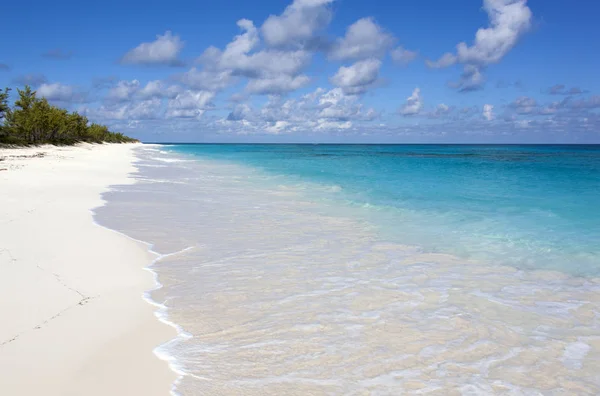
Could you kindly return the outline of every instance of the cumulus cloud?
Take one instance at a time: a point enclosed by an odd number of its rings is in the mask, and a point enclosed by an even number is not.
[[[324,119],[319,119],[314,127],[314,129],[318,131],[329,130],[329,131],[334,130],[343,130],[350,129],[353,125],[351,121],[332,121]]]
[[[84,108],[80,109],[80,112],[92,119],[107,120],[125,120],[129,121],[146,120],[160,118],[162,114],[162,101],[156,98],[136,102],[120,103],[115,103],[107,105],[103,105],[97,108]]]
[[[401,107],[399,111],[401,115],[405,116],[409,116],[416,115],[420,113],[423,107],[423,101],[420,88],[415,88],[411,96],[407,98],[405,104]]]
[[[220,91],[224,89],[235,81],[234,77],[232,75],[231,71],[225,70],[226,71],[212,70],[199,70],[195,67],[186,72],[176,77],[177,80],[191,88],[199,90]]]
[[[482,28],[477,31],[473,46],[468,46],[464,42],[457,44],[457,53],[458,61],[462,63],[479,64],[486,65],[499,62],[516,44],[522,35],[530,29],[532,14],[530,8],[526,4],[526,0],[484,0],[484,9],[487,13],[490,21],[490,27],[486,28]]]
[[[342,88],[336,88],[328,91],[320,90],[314,91],[317,96],[314,100],[318,103],[317,109],[317,118],[338,121],[363,120],[371,120],[377,118],[379,114],[375,110],[371,108],[364,111],[362,104],[358,103],[358,97],[355,95],[346,95]],[[311,100],[311,97],[306,98]]]
[[[179,54],[184,46],[184,43],[179,36],[173,35],[169,30],[163,35],[157,35],[156,41],[150,42],[145,42],[127,52],[121,59],[121,63],[126,64],[159,65],[179,66],[183,64],[178,58]]]
[[[73,51],[65,51],[61,49],[52,49],[47,51],[42,54],[42,57],[49,59],[58,60],[66,60],[70,59],[73,55]]]
[[[485,120],[487,121],[491,121],[494,119],[494,115],[493,112],[494,106],[490,104],[484,104],[483,107],[482,115]]]
[[[393,62],[397,65],[403,66],[407,65],[413,61],[418,57],[418,52],[412,51],[406,49],[401,46],[398,46],[389,53],[391,57]]]
[[[532,13],[526,4],[527,0],[484,0],[483,8],[488,15],[489,21],[489,27],[479,29],[476,33],[473,44],[469,46],[464,42],[459,43],[456,48],[456,54],[446,53],[436,61],[427,61],[428,66],[435,68],[447,67],[457,63],[465,65],[465,70],[460,81],[454,84],[456,88],[466,91],[474,89],[477,85],[481,85],[483,81],[481,74],[484,68],[491,64],[497,63],[516,45],[519,40],[529,29],[531,25]]]
[[[450,87],[458,89],[461,92],[467,92],[474,91],[482,89],[485,79],[483,75],[480,67],[473,65],[466,64],[458,82],[451,82],[448,84]]]
[[[85,94],[79,91],[72,86],[59,83],[42,83],[36,90],[38,96],[43,97],[50,101],[59,102],[81,102],[85,100]]]
[[[201,71],[194,69],[184,75],[184,79],[200,88],[211,88],[209,82],[213,82],[213,90],[221,88],[218,83],[222,83],[223,87],[238,77],[245,77],[249,79],[246,89],[249,94],[281,94],[295,90],[306,85],[311,80],[301,73],[308,65],[311,59],[311,53],[302,49],[266,49],[258,50],[260,39],[258,30],[251,21],[244,19],[237,21],[242,33],[236,36],[223,50],[213,47],[209,47],[198,60],[205,68]]]
[[[390,47],[394,44],[395,38],[390,34],[384,31],[383,28],[376,23],[373,18],[363,18],[349,26],[344,37],[337,40],[334,44],[329,54],[329,59],[342,60],[359,60],[369,58],[381,58]]]
[[[202,116],[206,110],[213,107],[212,102],[215,96],[215,92],[203,91],[198,91],[186,90],[168,101],[166,116],[168,118],[190,118]]]
[[[331,77],[330,82],[334,85],[343,89],[346,94],[361,94],[367,91],[377,81],[381,64],[381,61],[374,59],[368,59],[359,61],[350,66],[341,66],[333,77]]]
[[[290,126],[290,123],[286,121],[275,121],[274,123],[270,124],[269,124],[264,128],[265,132],[272,134],[279,134],[283,132],[284,130]]]
[[[270,15],[261,27],[262,34],[267,44],[273,47],[299,47],[304,46],[324,29],[329,23],[331,19],[331,12],[329,5],[335,0],[294,0],[292,4],[287,7],[281,15]]]
[[[250,107],[246,104],[239,104],[234,107],[234,109],[229,114],[227,118],[228,121],[240,121],[246,119],[251,113],[252,112]]]
[[[248,54],[260,44],[260,38],[258,32],[252,21],[246,19],[242,19],[237,22],[238,27],[242,30],[241,34],[235,36],[233,40],[227,44],[223,51],[215,47],[210,47],[202,54],[198,60],[199,62],[216,69],[234,69],[240,64],[244,64]]]
[[[134,94],[139,90],[140,84],[139,80],[133,80],[131,81],[119,81],[116,86],[112,87],[108,92],[107,99],[111,101],[119,102],[131,100]]]
[[[457,62],[457,58],[454,54],[450,53],[446,53],[440,57],[437,61],[426,60],[426,63],[428,67],[433,68],[445,68],[453,65]]]
[[[264,77],[250,80],[246,86],[246,92],[253,94],[281,94],[296,90],[306,85],[310,82],[310,78],[304,75],[292,76],[284,74],[280,74],[272,77]]]
[[[105,101],[110,102],[123,102],[141,99],[160,98],[173,98],[182,91],[181,87],[174,85],[169,85],[162,81],[158,80],[149,81],[144,87],[138,80],[133,80],[129,81],[125,80],[121,80],[110,88],[106,96]]]
[[[513,102],[508,107],[512,109],[518,114],[530,114],[534,113],[538,111],[538,105],[535,99],[530,97],[524,96],[519,97]]]
[[[447,105],[443,103],[437,106],[434,111],[429,114],[430,119],[431,118],[435,118],[435,119],[444,117],[448,115],[454,110],[453,107]]]
[[[138,96],[145,99],[152,98],[173,98],[177,96],[182,90],[181,86],[173,85],[168,85],[164,82],[159,80],[154,80],[148,82],[145,86],[138,91]]]
[[[255,133],[266,133],[277,134],[314,131],[343,131],[354,127],[356,123],[371,121],[380,115],[372,108],[365,108],[359,101],[360,97],[355,95],[346,95],[340,87],[329,90],[319,88],[296,99],[285,99],[278,95],[270,95],[266,105],[254,112],[247,104],[237,105],[227,118],[219,121],[219,126],[237,134]]]

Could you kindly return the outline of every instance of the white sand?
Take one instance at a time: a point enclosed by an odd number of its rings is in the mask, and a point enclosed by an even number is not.
[[[144,245],[94,223],[91,210],[103,204],[100,194],[111,185],[131,183],[128,174],[133,171],[133,145],[84,145],[77,147],[47,147],[0,151],[0,194],[0,395],[167,395],[176,376],[152,351],[156,346],[174,337],[176,331],[155,319],[153,307],[142,299],[143,292],[155,286],[151,273],[143,270],[154,258]],[[14,158],[44,152],[44,158]]]

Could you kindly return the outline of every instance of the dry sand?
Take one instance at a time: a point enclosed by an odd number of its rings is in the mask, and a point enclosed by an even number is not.
[[[145,245],[93,223],[92,209],[102,205],[101,193],[111,185],[133,183],[128,174],[134,170],[134,145],[81,145],[77,147],[44,147],[21,149],[0,149],[0,216],[0,395],[168,395],[176,375],[152,352],[155,347],[175,336],[175,330],[157,320],[153,314],[154,308],[142,299],[143,292],[154,287],[152,273],[143,270],[154,258]]]

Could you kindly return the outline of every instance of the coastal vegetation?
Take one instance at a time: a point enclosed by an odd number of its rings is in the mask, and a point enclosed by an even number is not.
[[[47,99],[37,97],[35,92],[28,85],[23,89],[17,89],[18,97],[11,108],[9,104],[10,89],[6,88],[0,92],[0,144],[19,145],[35,145],[42,144],[71,145],[79,142],[102,143],[124,143],[138,141],[119,133],[110,131],[107,126],[95,123],[90,123],[87,117],[50,104]]]

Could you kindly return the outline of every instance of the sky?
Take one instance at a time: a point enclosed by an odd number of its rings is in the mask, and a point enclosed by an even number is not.
[[[142,2],[137,0],[92,2],[70,1],[51,2],[34,0],[27,3],[11,2],[3,5],[0,36],[0,85],[15,88],[31,85],[40,97],[145,142],[241,142],[424,143],[600,143],[600,23],[600,3],[592,0],[569,2],[562,0],[422,0],[416,1],[380,0],[198,1]]]

